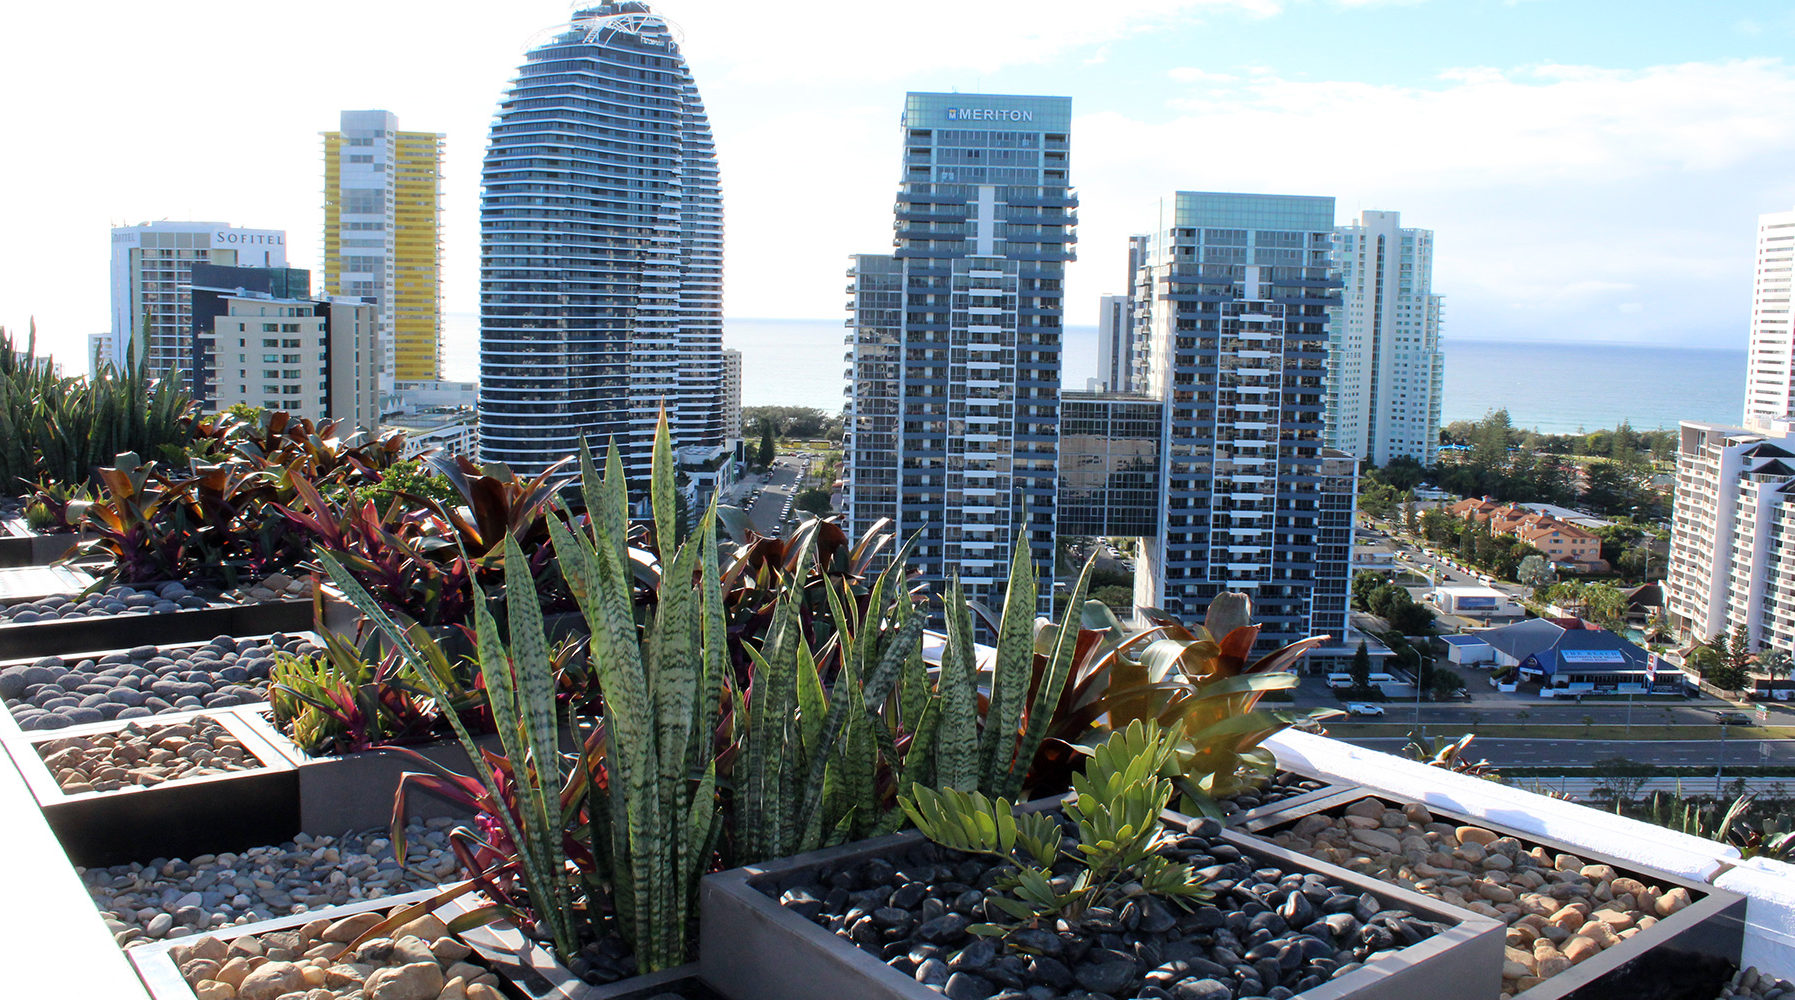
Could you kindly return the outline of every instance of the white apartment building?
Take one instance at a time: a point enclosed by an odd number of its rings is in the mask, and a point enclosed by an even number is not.
[[[726,440],[734,442],[743,440],[742,394],[742,351],[726,348],[723,352],[724,436]]]
[[[223,223],[163,221],[113,229],[110,277],[112,363],[122,368],[134,357],[145,357],[150,371],[159,374],[178,369],[191,377],[193,358],[191,299],[191,268],[197,262],[229,266],[282,267],[286,262],[286,232],[279,230],[239,229]]]
[[[1795,649],[1795,506],[1789,502],[1795,491],[1795,424],[1786,418],[1775,418],[1759,431],[1691,421],[1681,423],[1668,573],[1665,583],[1667,610],[1673,625],[1695,638],[1706,638],[1744,626],[1754,648],[1767,644]]]
[[[1795,210],[1760,215],[1758,222],[1744,422],[1748,428],[1768,428],[1769,421],[1795,412],[1795,332],[1795,314],[1791,310],[1791,282],[1795,275]]]
[[[1098,374],[1092,387],[1095,391],[1128,392],[1133,386],[1133,326],[1130,308],[1131,297],[1127,295],[1112,294],[1101,296],[1098,335]]]
[[[111,332],[100,332],[87,335],[87,348],[85,365],[90,377],[97,377],[99,365],[103,363],[111,363],[113,358],[113,338]]]
[[[1335,228],[1333,258],[1344,284],[1341,303],[1330,312],[1326,393],[1326,444],[1380,467],[1395,457],[1409,457],[1431,466],[1436,459],[1443,384],[1444,355],[1440,348],[1441,297],[1432,293],[1433,232],[1401,226],[1399,211],[1364,211],[1357,222]]]

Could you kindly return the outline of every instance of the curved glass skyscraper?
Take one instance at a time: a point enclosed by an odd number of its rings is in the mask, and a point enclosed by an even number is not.
[[[599,455],[612,438],[621,444],[634,481],[644,483],[657,410],[665,403],[682,464],[698,466],[723,451],[722,206],[713,141],[703,104],[668,23],[638,1],[581,8],[566,27],[531,49],[496,115],[482,172],[480,453],[486,461],[503,461],[521,474],[533,474],[577,450],[584,437]]]

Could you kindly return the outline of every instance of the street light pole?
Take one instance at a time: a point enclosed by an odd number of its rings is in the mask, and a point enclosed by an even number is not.
[[[1412,646],[1407,648],[1416,655],[1416,660],[1414,676],[1414,682],[1416,690],[1416,726],[1422,739],[1426,736],[1425,730],[1421,720],[1421,697],[1423,682],[1423,661],[1420,651]]]
[[[1730,731],[1730,725],[1722,725],[1722,737],[1719,758],[1717,762],[1715,793],[1717,799],[1721,794],[1722,782],[1727,738]]]

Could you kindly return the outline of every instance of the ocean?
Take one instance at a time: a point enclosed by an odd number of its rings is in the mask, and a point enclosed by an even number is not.
[[[1675,427],[1679,420],[1738,422],[1743,406],[1745,351],[1624,345],[1583,345],[1456,340],[1447,338],[1442,423],[1479,418],[1492,409],[1507,407],[1513,425],[1556,434],[1612,427],[1624,420],[1637,430]],[[843,404],[844,326],[834,320],[725,319],[725,345],[744,352],[744,405],[803,405],[837,412]],[[445,315],[444,377],[470,381],[478,378],[477,315],[450,312]],[[1081,388],[1096,372],[1096,327],[1071,326],[1065,332],[1066,360],[1062,381],[1069,388]]]

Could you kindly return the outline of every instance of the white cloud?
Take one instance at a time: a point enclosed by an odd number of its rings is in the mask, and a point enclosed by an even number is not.
[[[1795,202],[1795,180],[1785,166],[1795,157],[1795,68],[1774,59],[1668,65],[1629,71],[1570,65],[1456,69],[1419,88],[1268,76],[1236,80],[1198,71],[1157,120],[1115,110],[1082,115],[1074,123],[1074,173],[1082,194],[1081,261],[1069,283],[1070,303],[1090,302],[1119,282],[1126,235],[1150,226],[1159,197],[1177,188],[1336,195],[1342,221],[1363,208],[1402,209],[1405,223],[1437,230],[1436,290],[1447,295],[1447,330],[1454,334],[1499,338],[1519,331],[1518,315],[1546,335],[1618,340],[1700,339],[1743,341],[1754,215]]]

